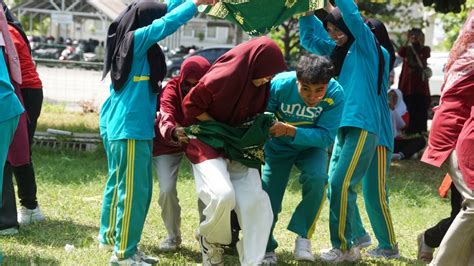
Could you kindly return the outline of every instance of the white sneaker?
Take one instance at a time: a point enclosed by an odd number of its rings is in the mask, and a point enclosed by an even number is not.
[[[145,255],[142,252],[138,251],[135,254],[128,258],[124,259],[119,259],[114,252],[110,260],[110,265],[116,265],[137,266],[149,266],[157,264],[159,262],[158,259],[153,258]]]
[[[207,242],[203,236],[200,236],[200,243],[202,255],[202,260],[203,260],[202,264],[203,266],[224,265],[223,260],[223,256],[224,250],[217,244],[211,244]]]
[[[12,228],[1,229],[0,232],[0,236],[10,236],[15,235],[19,233],[19,229],[16,227],[10,227]]]
[[[261,264],[264,265],[277,265],[277,257],[274,251],[269,251],[271,252],[266,252]]]
[[[179,236],[175,237],[168,237],[160,243],[159,248],[160,251],[174,251],[178,249],[182,241],[181,237]]]
[[[328,262],[335,263],[347,261],[352,262],[354,262],[361,259],[361,257],[360,252],[358,248],[352,247],[350,250],[344,251],[341,250],[336,248],[321,250],[321,254],[320,256],[323,261]]]
[[[112,251],[114,250],[114,246],[109,244],[104,244],[106,243],[99,242],[99,250]]]
[[[356,247],[360,249],[366,248],[372,245],[372,241],[370,235],[366,233],[366,234],[353,240],[353,247]]]
[[[46,219],[45,218],[40,209],[39,205],[34,209],[29,209],[23,206],[19,209],[18,216],[18,223],[21,225],[27,225],[31,223],[44,221]]]
[[[314,262],[315,258],[311,250],[311,241],[308,239],[303,238],[299,236],[298,236],[295,241],[294,256],[296,260],[305,261],[309,261]]]

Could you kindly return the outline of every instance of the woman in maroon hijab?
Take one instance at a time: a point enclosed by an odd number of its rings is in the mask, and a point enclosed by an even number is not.
[[[160,250],[165,251],[173,251],[177,249],[181,243],[181,236],[180,225],[181,221],[180,212],[180,207],[176,187],[179,168],[184,152],[184,144],[188,141],[181,126],[184,118],[181,106],[184,97],[190,90],[207,71],[210,67],[210,63],[204,57],[198,56],[192,56],[183,61],[180,71],[180,75],[173,78],[167,83],[159,98],[159,110],[158,117],[155,121],[155,137],[153,143],[153,162],[158,176],[159,190],[159,204],[161,208],[161,216],[169,236],[159,246]]]
[[[212,148],[196,139],[191,139],[185,152],[192,163],[198,196],[205,203],[206,207],[203,212],[206,217],[199,227],[201,248],[203,257],[203,264],[222,264],[222,251],[221,244],[227,244],[231,243],[230,212],[235,208],[243,234],[243,238],[237,245],[239,251],[240,263],[244,265],[256,265],[261,263],[265,253],[265,248],[273,218],[269,198],[262,188],[258,169],[249,168],[238,162],[226,160],[220,151]],[[198,83],[183,100],[183,110],[187,125],[211,119],[233,126],[238,125],[259,113],[264,112],[269,96],[269,82],[274,75],[285,70],[286,66],[282,53],[276,44],[267,37],[260,37],[239,45],[220,57]]]

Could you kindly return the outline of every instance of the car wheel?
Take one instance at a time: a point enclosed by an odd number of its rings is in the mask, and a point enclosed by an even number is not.
[[[431,101],[430,106],[428,110],[428,119],[433,119],[434,114],[433,109],[435,107],[439,105],[440,97],[441,96],[431,96]]]

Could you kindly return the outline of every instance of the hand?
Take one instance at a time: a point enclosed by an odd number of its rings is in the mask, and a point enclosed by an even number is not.
[[[295,128],[292,126],[288,124],[281,122],[277,122],[273,124],[273,125],[269,130],[270,134],[274,137],[289,136],[294,136],[295,134]]]
[[[196,119],[198,119],[200,121],[204,121],[215,120],[208,114],[206,113],[208,112],[205,112],[201,114],[197,116],[196,115]]]
[[[172,135],[173,135],[173,139],[177,141],[178,143],[183,144],[187,144],[189,141],[189,139],[185,132],[183,127],[176,127]]]
[[[214,5],[220,0],[193,0],[196,6],[200,6],[201,4],[210,5]]]

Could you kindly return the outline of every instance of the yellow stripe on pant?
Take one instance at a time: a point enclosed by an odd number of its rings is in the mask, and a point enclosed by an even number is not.
[[[124,206],[124,211],[122,221],[122,227],[120,241],[120,248],[116,255],[120,258],[123,258],[127,247],[130,218],[132,203],[133,193],[134,171],[135,147],[135,140],[129,139],[127,143],[127,157],[126,180]]]
[[[338,232],[341,243],[341,250],[347,250],[347,244],[346,239],[344,235],[347,216],[348,196],[348,191],[352,177],[352,176],[357,165],[362,151],[368,134],[367,130],[361,130],[359,138],[348,169],[345,176],[341,192],[341,196],[339,224],[339,228]]]
[[[395,244],[395,236],[393,226],[389,209],[387,205],[386,186],[387,161],[386,148],[382,146],[377,146],[378,164],[378,183],[379,197],[379,201],[384,218],[386,226],[388,230],[389,237],[389,241],[393,248]]]

